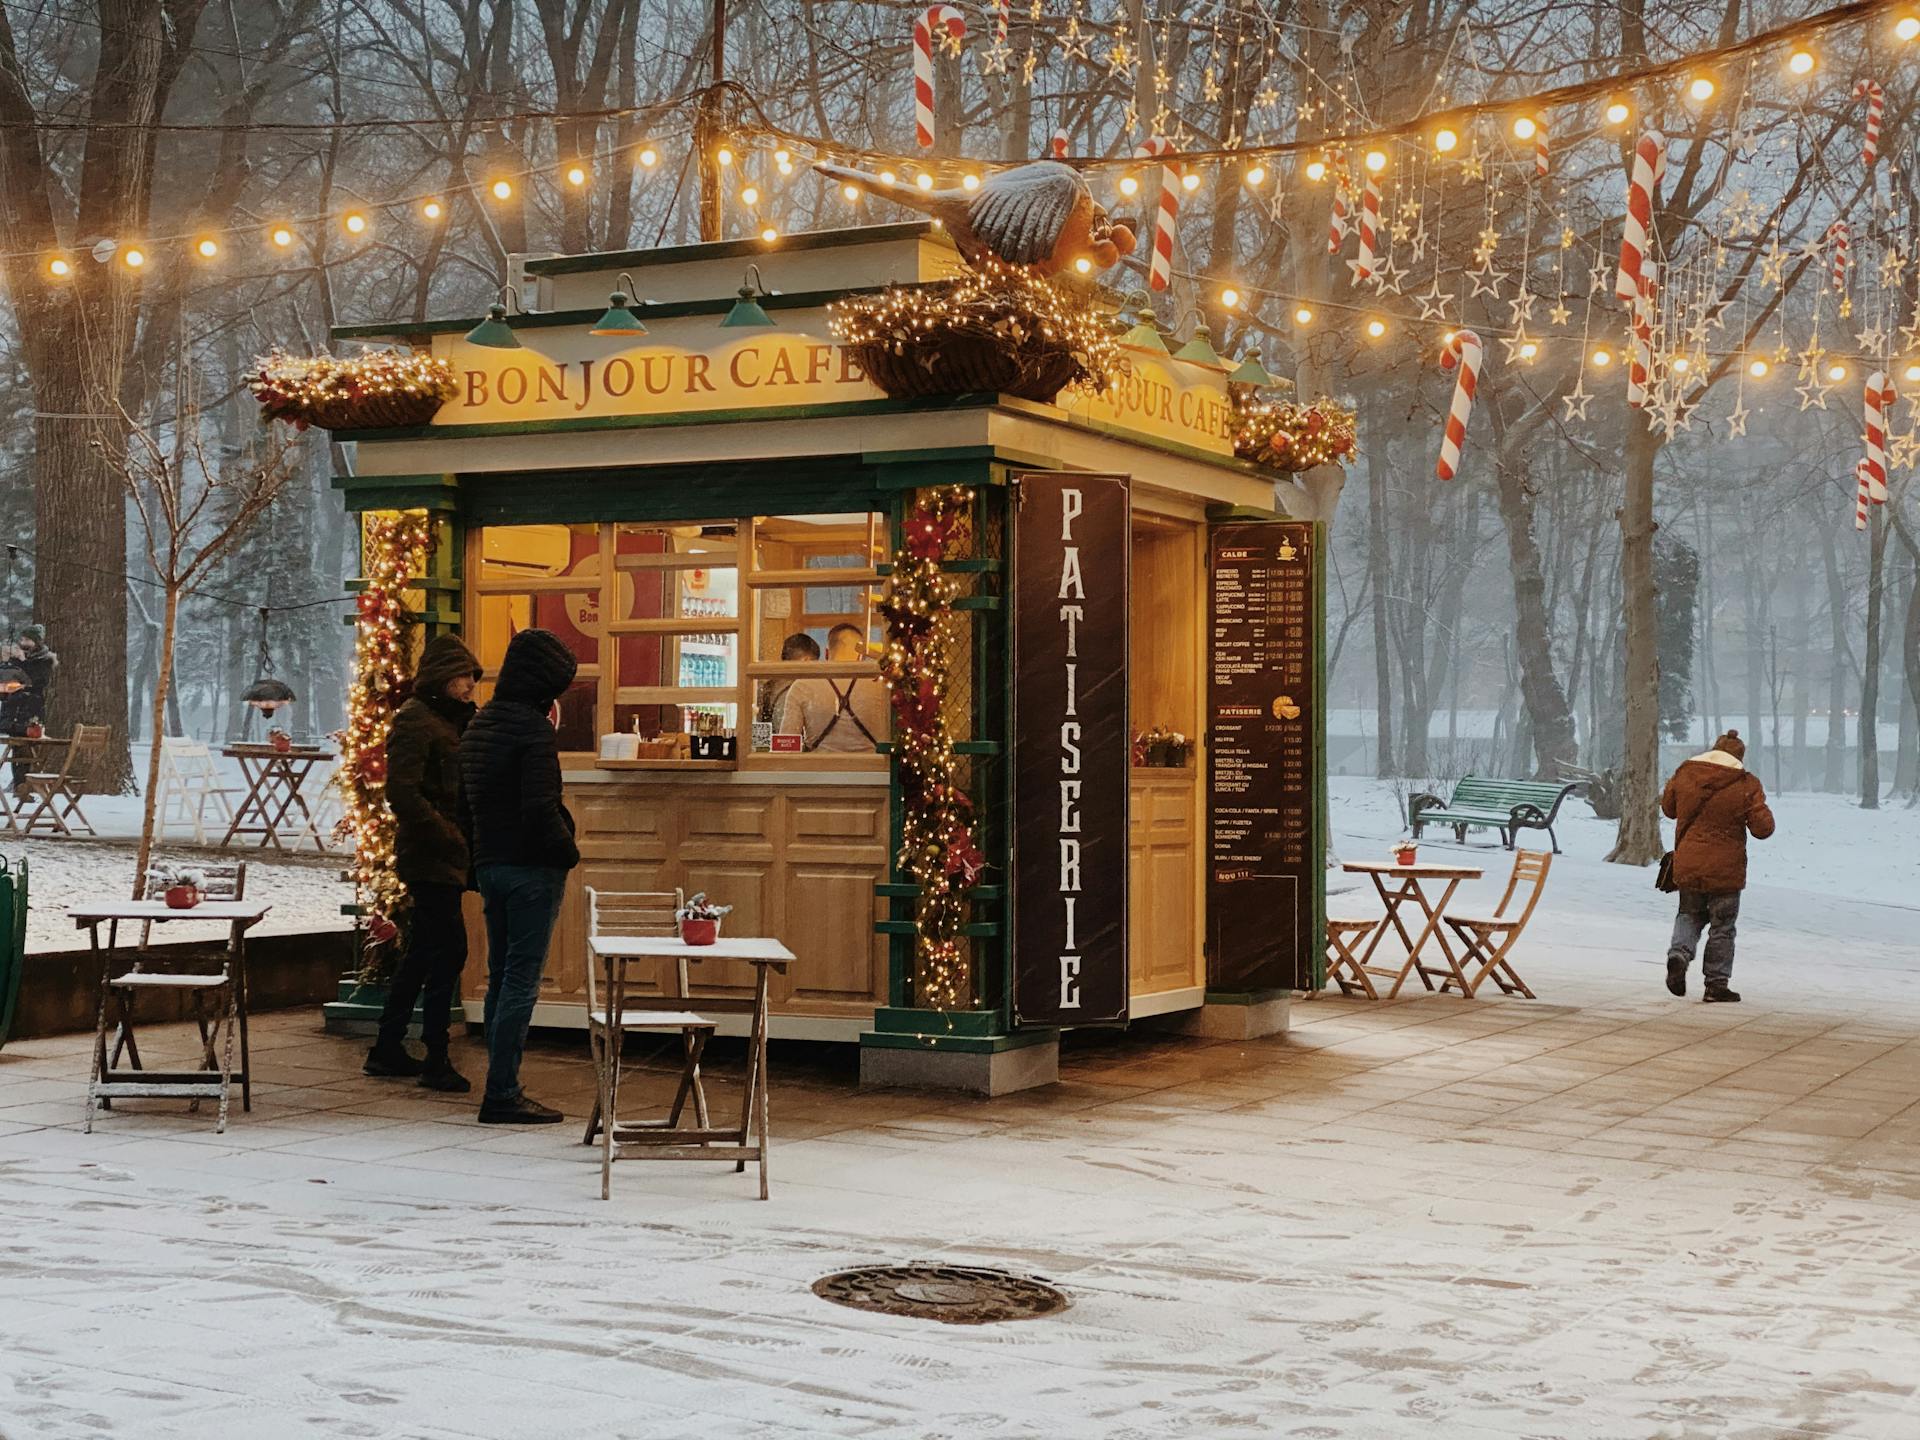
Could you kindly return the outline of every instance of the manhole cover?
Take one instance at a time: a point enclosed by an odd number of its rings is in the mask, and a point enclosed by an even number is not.
[[[971,1267],[921,1264],[860,1267],[827,1276],[813,1283],[813,1293],[828,1301],[860,1310],[961,1324],[979,1324],[1040,1317],[1064,1310],[1070,1302],[1064,1293],[1040,1281],[1002,1271]]]

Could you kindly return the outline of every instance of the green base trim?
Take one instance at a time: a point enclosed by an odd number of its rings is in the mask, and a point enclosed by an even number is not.
[[[337,999],[323,1005],[323,1017],[328,1028],[378,1024],[383,1014],[387,992],[384,985],[364,984],[352,977],[343,977],[338,984]],[[462,1003],[457,998],[449,1008],[448,1015],[449,1025],[455,1027],[463,1025],[467,1017]],[[409,1027],[420,1025],[423,1017],[420,1005],[416,1003]]]
[[[990,595],[960,596],[951,602],[953,609],[959,611],[1000,611],[1002,607],[1002,596]]]
[[[1284,988],[1276,988],[1251,991],[1225,991],[1208,988],[1204,994],[1204,1002],[1209,1005],[1229,1005],[1252,1006],[1266,1003],[1284,996],[1291,996],[1292,990]]]
[[[898,1049],[943,1049],[967,1053],[996,1053],[1056,1042],[1059,1031],[1047,1027],[1009,1032],[1003,1028],[1001,1014],[996,1010],[943,1011],[901,1007],[883,1007],[875,1011],[873,1031],[863,1032],[859,1041],[863,1048]]]
[[[891,935],[912,936],[919,934],[918,922],[910,920],[889,920],[875,922],[874,933]],[[976,922],[961,926],[960,935],[970,938],[990,938],[1000,934],[1000,926],[995,922]]]
[[[882,898],[914,899],[921,895],[921,886],[910,883],[883,883],[875,885],[875,894]],[[996,902],[1005,896],[1005,887],[998,885],[979,885],[967,892],[968,898],[972,903],[985,903]]]
[[[558,419],[396,427],[334,431],[335,442],[478,438],[559,433],[669,428],[791,419],[820,419],[987,407],[997,402],[998,396],[986,394],[911,401],[876,399],[812,405],[725,408]],[[901,480],[898,488],[921,484],[962,482],[917,478],[941,470],[940,451],[929,451],[915,467],[900,467],[913,472],[916,478]],[[974,462],[963,462],[968,476],[977,468]],[[366,477],[371,483],[384,477]]]

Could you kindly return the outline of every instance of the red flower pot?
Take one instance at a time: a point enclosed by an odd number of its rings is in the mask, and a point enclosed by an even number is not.
[[[715,944],[717,940],[719,921],[711,919],[685,919],[680,922],[680,934],[684,944],[691,946],[703,946]]]
[[[25,738],[36,740],[44,737],[44,728],[40,722],[35,721],[28,724],[25,730]]]
[[[201,897],[197,887],[186,884],[177,884],[169,887],[164,893],[164,902],[168,908],[180,910],[195,908],[200,902]]]
[[[1416,863],[1417,850],[1414,844],[1404,844],[1397,847],[1395,851],[1395,858],[1398,864],[1405,866],[1410,866]]]
[[[277,752],[284,753],[290,752],[292,747],[291,737],[284,732],[275,731],[270,736],[271,747]]]

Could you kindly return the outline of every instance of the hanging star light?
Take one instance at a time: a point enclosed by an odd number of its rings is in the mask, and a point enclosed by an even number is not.
[[[1564,300],[1557,300],[1555,304],[1549,311],[1549,318],[1552,324],[1559,326],[1567,324],[1570,318],[1570,309],[1565,305]]]
[[[1569,423],[1577,419],[1583,421],[1588,419],[1588,408],[1593,397],[1584,390],[1584,374],[1577,378],[1575,388],[1562,398],[1562,403],[1565,408],[1565,421]]]
[[[1910,426],[1905,432],[1890,436],[1888,462],[1895,468],[1903,469],[1911,467],[1920,456],[1920,430]]]
[[[1761,284],[1777,286],[1782,283],[1785,265],[1790,257],[1789,252],[1781,250],[1777,233],[1770,238],[1768,250],[1761,256],[1760,269]]]
[[[1485,297],[1495,300],[1500,298],[1500,287],[1505,278],[1501,272],[1494,270],[1489,259],[1476,270],[1465,272],[1472,285],[1470,298]]]
[[[1750,412],[1744,405],[1743,397],[1736,400],[1736,405],[1728,416],[1728,438],[1744,437],[1747,432],[1747,420]]]
[[[1799,410],[1803,412],[1811,408],[1818,408],[1823,410],[1827,408],[1827,393],[1830,387],[1820,380],[1807,380],[1795,388],[1800,398]]]
[[[1378,294],[1403,294],[1403,282],[1408,272],[1405,267],[1399,266],[1390,253],[1381,263],[1376,272],[1374,283]]]
[[[1538,341],[1529,334],[1523,321],[1512,334],[1502,337],[1501,342],[1505,351],[1505,360],[1509,365],[1517,361],[1531,361],[1538,352]]]
[[[1883,288],[1899,288],[1909,257],[1904,249],[1896,245],[1889,245],[1881,254],[1878,264],[1878,283]]]
[[[1882,356],[1885,351],[1888,336],[1882,326],[1875,324],[1857,333],[1856,339],[1862,353],[1873,356]]]
[[[1421,308],[1421,321],[1447,320],[1446,309],[1455,298],[1453,292],[1441,292],[1439,276],[1436,272],[1431,289],[1426,293],[1412,297]]]
[[[1823,362],[1827,352],[1825,348],[1819,344],[1817,332],[1810,343],[1797,354],[1797,375],[1803,380],[1818,384],[1822,378]]]
[[[1513,299],[1508,302],[1510,324],[1520,325],[1531,318],[1536,299],[1532,292],[1526,288],[1524,281]]]
[[[1484,178],[1484,162],[1476,147],[1460,162],[1462,178],[1466,180],[1480,180]]]

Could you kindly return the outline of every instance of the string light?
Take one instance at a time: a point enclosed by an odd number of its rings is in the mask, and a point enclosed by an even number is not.
[[[421,209],[423,217],[429,221],[439,221],[445,213],[442,203],[436,199],[429,199],[423,203]]]
[[[1242,298],[1238,290],[1233,287],[1229,286],[1222,289],[1220,293],[1220,302],[1223,307],[1229,309],[1234,309],[1239,307]]]
[[[1196,191],[1201,183],[1201,178],[1198,172],[1189,170],[1181,178],[1182,187],[1190,193]]]
[[[1717,89],[1716,83],[1711,77],[1704,75],[1697,75],[1690,80],[1687,93],[1692,101],[1697,104],[1704,104],[1712,99]]]
[[[1265,165],[1255,164],[1246,171],[1245,182],[1249,187],[1256,188],[1262,185],[1267,177]]]
[[[1910,14],[1902,16],[1895,24],[1894,32],[1899,41],[1910,42],[1920,35],[1920,18]]]
[[[1669,366],[1675,374],[1687,374],[1691,368],[1690,360],[1685,356],[1679,356],[1672,359]]]
[[[976,174],[970,173],[964,175],[961,182],[963,189],[970,192],[978,189],[981,183],[980,177]]]
[[[1908,362],[1903,372],[1903,378],[1910,383],[1920,382],[1920,362]]]
[[[774,158],[777,166],[788,166],[791,162],[791,152],[785,148],[775,149]]]
[[[1129,174],[1121,177],[1118,182],[1118,189],[1123,196],[1132,197],[1137,194],[1141,184],[1136,176]]]
[[[775,227],[768,225],[761,230],[760,237],[763,242],[770,244],[778,240],[779,232]]]
[[[490,188],[492,195],[498,200],[504,201],[512,197],[513,191],[513,185],[505,178],[494,181]]]
[[[271,243],[280,248],[286,248],[292,245],[295,237],[292,231],[284,226],[274,227],[270,234]]]
[[[1447,127],[1442,127],[1434,133],[1433,143],[1437,152],[1443,154],[1451,153],[1458,146],[1459,136],[1454,129]]]
[[[363,214],[357,211],[347,213],[343,218],[344,228],[350,233],[356,235],[364,233],[368,228],[368,218]]]
[[[1382,338],[1387,330],[1387,325],[1382,319],[1374,318],[1368,321],[1365,328],[1368,336],[1374,339]]]
[[[1796,76],[1804,76],[1810,74],[1816,67],[1817,59],[1813,51],[1804,45],[1794,47],[1786,65],[1790,73]]]
[[[1312,324],[1314,317],[1314,313],[1311,308],[1303,305],[1295,309],[1293,317],[1296,324],[1303,327]]]
[[[1327,172],[1327,165],[1324,159],[1317,158],[1308,163],[1304,170],[1308,180],[1315,182],[1323,180]]]
[[[894,171],[890,169],[883,169],[880,173],[879,178],[884,185],[891,186],[897,183],[897,177]]]
[[[1512,125],[1513,133],[1517,139],[1525,140],[1532,139],[1536,133],[1538,128],[1536,120],[1531,115],[1522,115],[1515,118]]]
[[[932,174],[923,171],[915,179],[916,186],[923,191],[932,191],[935,182]]]
[[[137,269],[144,265],[146,257],[143,251],[137,247],[130,247],[123,252],[123,262],[130,268]]]
[[[50,276],[56,279],[68,278],[72,273],[73,267],[69,260],[61,256],[54,256],[48,262],[47,268]]]
[[[1756,357],[1748,363],[1747,370],[1749,376],[1757,380],[1765,378],[1770,371],[1770,365],[1765,359]]]
[[[203,237],[197,241],[194,247],[199,256],[204,259],[210,259],[216,257],[220,250],[219,242],[211,237]]]
[[[1599,368],[1609,367],[1613,361],[1613,354],[1609,349],[1603,346],[1594,350],[1590,357],[1593,364]]]
[[[585,185],[589,177],[587,170],[582,165],[576,164],[568,169],[565,177],[569,185],[576,187],[580,187]]]
[[[843,197],[850,202],[856,202],[860,199],[861,191],[854,185],[849,183],[842,186]]]
[[[1521,343],[1518,349],[1519,358],[1525,361],[1533,361],[1539,353],[1539,343],[1530,339]]]
[[[1849,372],[1846,365],[1836,362],[1829,367],[1826,373],[1829,381],[1836,383],[1843,381],[1848,377]]]
[[[1291,402],[1268,402],[1236,395],[1233,402],[1237,417],[1234,441],[1236,455],[1271,469],[1299,473],[1323,465],[1350,461],[1357,456],[1357,437],[1354,413],[1323,397],[1305,405]]]
[[[1386,152],[1380,149],[1369,149],[1364,156],[1364,164],[1367,170],[1374,173],[1382,172],[1386,166],[1388,158]]]
[[[1630,115],[1630,108],[1623,100],[1615,98],[1609,102],[1605,111],[1605,118],[1610,125],[1617,126],[1625,124]]]
[[[656,166],[659,160],[659,155],[657,150],[650,145],[640,150],[638,158],[642,167],[650,169]]]
[[[729,147],[721,146],[716,153],[716,162],[722,167],[730,167],[734,162],[734,153]]]
[[[760,198],[759,193],[756,187],[750,185],[745,187],[740,191],[739,198],[742,204],[750,207],[756,205]]]

